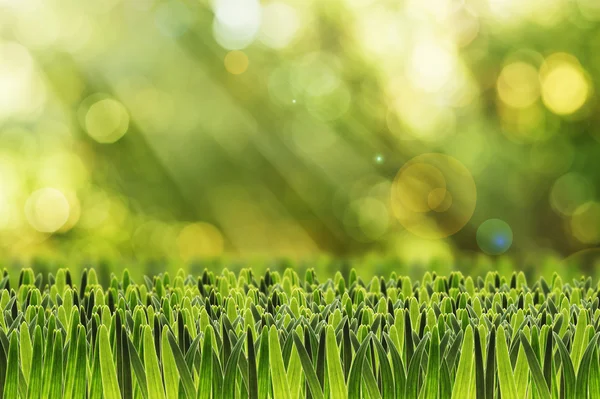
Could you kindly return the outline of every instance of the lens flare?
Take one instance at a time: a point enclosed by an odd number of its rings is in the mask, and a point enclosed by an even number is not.
[[[540,94],[538,72],[536,68],[525,62],[518,61],[508,64],[503,68],[497,81],[497,89],[500,99],[506,104],[515,108],[526,108],[532,105],[538,99]]]
[[[230,52],[225,56],[224,63],[225,67],[228,72],[234,75],[238,75],[244,73],[247,69],[249,64],[249,60],[246,54],[241,51],[235,50]]]
[[[460,162],[454,158],[443,154],[430,153],[418,156],[409,161],[400,169],[393,183],[391,198],[391,206],[396,217],[405,228],[412,233],[423,238],[433,239],[446,237],[456,233],[464,227],[470,219],[474,212],[477,196],[475,183],[468,169]]]
[[[180,255],[182,259],[187,260],[203,257],[210,257],[222,255],[224,244],[224,240],[220,230],[212,224],[201,222],[188,224],[182,229],[177,238],[177,243]]]
[[[57,231],[68,221],[70,213],[70,203],[62,192],[54,188],[44,188],[34,192],[28,199],[25,205],[25,214],[30,225],[36,230],[43,233],[52,233]]]
[[[570,269],[575,270],[597,270],[600,265],[600,248],[595,247],[593,248],[589,248],[578,251],[564,258],[560,264],[562,268],[566,270]]]
[[[477,230],[476,238],[478,245],[482,251],[489,255],[499,255],[507,251],[511,247],[513,240],[513,234],[512,230],[508,224],[502,220],[498,219],[489,219],[482,223]]]
[[[578,207],[573,214],[571,220],[571,229],[573,234],[580,242],[588,244],[596,244],[600,243],[600,202],[590,201]]]
[[[288,46],[296,36],[300,27],[300,19],[295,8],[285,3],[276,2],[272,2],[263,7],[262,14],[262,21],[259,34],[259,40],[264,44],[275,49],[282,49]]]
[[[554,54],[547,58],[540,71],[540,78],[542,85],[542,98],[547,108],[558,115],[569,115],[575,113],[584,105],[588,98],[591,90],[584,71],[576,58],[567,54]]]
[[[93,104],[88,110],[85,116],[85,126],[89,136],[98,142],[108,144],[116,142],[124,136],[128,129],[129,125],[129,114],[123,105],[119,102],[113,99],[105,98]]]
[[[564,216],[571,216],[576,210],[580,206],[593,199],[593,187],[589,181],[583,176],[574,172],[570,172],[558,178],[552,187],[550,194],[550,203],[553,209],[558,213]]]

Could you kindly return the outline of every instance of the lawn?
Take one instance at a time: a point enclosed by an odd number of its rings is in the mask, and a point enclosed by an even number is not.
[[[207,271],[196,276],[164,273],[134,281],[126,269],[120,278],[112,273],[109,285],[100,285],[94,268],[75,276],[66,268],[45,276],[23,268],[15,287],[7,273],[1,283],[0,348],[0,390],[5,398],[275,398],[500,398],[600,398],[600,376],[598,344],[599,293],[591,278],[565,281],[555,274],[551,280],[527,281],[523,272],[505,276],[493,273],[474,278],[455,272],[442,276],[427,272],[419,281],[394,274],[363,280],[353,269],[345,276],[338,272],[333,279],[320,279],[312,268],[301,277],[290,267],[282,273],[269,271],[260,276],[245,268],[237,274],[224,270],[220,275]]]

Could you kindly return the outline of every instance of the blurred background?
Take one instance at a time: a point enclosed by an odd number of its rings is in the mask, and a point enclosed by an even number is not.
[[[219,0],[0,0],[0,252],[5,259],[28,261],[33,258],[102,259],[178,263],[214,259],[369,259],[375,271],[380,258],[421,265],[434,260],[451,268],[465,258],[503,262],[500,254],[527,266],[550,257],[549,271],[566,259],[595,259],[600,241],[600,117],[597,90],[600,71],[600,3],[596,0]]]

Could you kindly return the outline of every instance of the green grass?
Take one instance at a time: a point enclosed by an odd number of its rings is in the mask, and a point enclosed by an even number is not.
[[[0,284],[0,392],[3,398],[137,398],[148,399],[247,398],[254,399],[339,398],[488,399],[501,397],[505,399],[600,398],[599,346],[600,330],[600,288],[584,277],[565,285],[556,275],[550,283],[541,278],[529,286],[522,273],[505,278],[495,273],[473,279],[454,272],[445,277],[427,273],[418,282],[402,276],[375,277],[365,283],[353,270],[345,280],[338,272],[334,279],[319,281],[312,269],[302,279],[291,269],[257,276],[246,268],[237,275],[225,270],[219,275],[206,271],[200,276],[162,274],[134,282],[126,270],[120,279],[113,275],[107,288],[98,284],[94,269],[86,270],[77,280],[65,268],[44,278],[30,269],[21,270],[18,286],[11,287],[7,273]]]

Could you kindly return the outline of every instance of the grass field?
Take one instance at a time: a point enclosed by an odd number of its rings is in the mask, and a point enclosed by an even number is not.
[[[333,279],[321,280],[311,268],[301,277],[293,269],[256,275],[244,268],[237,275],[224,269],[220,275],[205,271],[197,276],[165,273],[135,281],[125,269],[120,278],[112,274],[108,286],[99,285],[95,269],[85,270],[77,277],[64,268],[45,276],[23,268],[15,286],[6,272],[0,284],[0,390],[5,398],[170,398],[425,398],[600,398],[600,376],[598,344],[600,315],[598,286],[589,278],[565,282],[557,274],[550,280],[527,281],[523,273],[501,276],[497,272],[474,278],[455,272],[445,276],[427,273],[418,281],[394,274],[362,281],[353,268],[347,276],[337,273]]]

